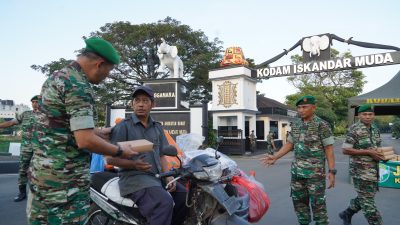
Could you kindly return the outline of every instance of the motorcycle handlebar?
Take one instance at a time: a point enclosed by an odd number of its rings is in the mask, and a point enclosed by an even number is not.
[[[170,176],[173,176],[179,174],[178,170],[174,170],[176,169],[172,170],[171,171],[158,174],[155,175],[157,179],[158,178],[162,178]]]

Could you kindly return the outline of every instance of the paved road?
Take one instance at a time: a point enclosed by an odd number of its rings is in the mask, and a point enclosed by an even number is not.
[[[290,176],[289,171],[292,155],[290,154],[280,160],[272,167],[264,168],[258,161],[257,156],[251,157],[233,157],[242,169],[247,172],[251,169],[255,170],[257,179],[261,181],[265,186],[271,200],[271,208],[263,218],[256,225],[292,225],[297,224],[297,222],[289,194],[289,188]],[[336,163],[338,171],[336,183],[336,187],[332,190],[327,190],[327,200],[329,217],[332,225],[340,225],[341,222],[336,214],[347,207],[349,199],[355,196],[355,192],[349,183],[348,174],[348,157],[343,155],[340,150],[341,142],[337,141],[334,146],[336,157]],[[14,174],[2,174],[0,177],[0,225],[26,225],[26,217],[25,213],[26,201],[18,203],[14,203],[12,199],[17,192],[17,176]],[[376,196],[377,205],[382,214],[385,225],[395,225],[399,224],[400,218],[398,208],[400,201],[400,189],[380,188],[380,192]],[[353,225],[367,225],[367,222],[362,214],[360,213],[354,216]],[[384,135],[384,141],[385,145],[400,146],[400,140],[393,140]],[[400,148],[396,147],[397,153],[400,154]]]

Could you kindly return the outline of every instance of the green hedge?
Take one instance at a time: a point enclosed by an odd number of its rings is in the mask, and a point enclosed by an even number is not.
[[[21,137],[19,136],[0,136],[0,152],[3,152],[8,153],[9,147],[9,143],[12,142],[21,142]]]
[[[0,142],[0,152],[2,152],[7,153],[9,149],[9,143],[11,142]]]

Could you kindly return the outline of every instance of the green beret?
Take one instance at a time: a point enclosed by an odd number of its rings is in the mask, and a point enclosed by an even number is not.
[[[107,41],[103,39],[93,37],[85,40],[86,46],[85,50],[96,53],[97,54],[104,58],[113,64],[119,64],[120,60],[120,57],[118,53],[114,47]]]
[[[307,96],[303,96],[299,98],[296,102],[296,106],[301,105],[310,104],[315,105],[316,101],[315,102],[315,97],[310,95],[305,95]]]
[[[32,97],[30,101],[39,100],[40,95],[36,95]]]
[[[374,112],[374,106],[370,104],[364,104],[360,106],[359,105],[358,112],[358,113],[365,112]]]

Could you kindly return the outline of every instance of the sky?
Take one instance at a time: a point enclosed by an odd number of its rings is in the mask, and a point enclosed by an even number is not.
[[[353,40],[390,45],[400,47],[400,13],[400,1],[396,0],[373,1],[369,0],[337,0],[333,1],[317,0],[274,0],[248,0],[244,1],[208,0],[197,1],[183,0],[156,1],[152,0],[141,1],[115,0],[111,1],[95,0],[57,0],[20,0],[14,1],[0,0],[0,63],[1,67],[0,82],[0,99],[14,100],[18,104],[30,105],[29,99],[34,95],[38,94],[45,79],[44,75],[30,68],[32,64],[43,65],[61,58],[76,59],[74,51],[84,47],[83,36],[87,36],[106,24],[118,21],[128,21],[133,24],[150,23],[156,22],[169,16],[189,26],[194,30],[201,30],[211,39],[218,37],[223,43],[223,47],[238,46],[242,47],[245,57],[254,59],[256,64],[266,61],[292,46],[303,37],[326,33],[331,33],[346,39],[353,37]],[[366,76],[367,83],[364,87],[363,93],[373,90],[388,82],[400,69],[400,65],[392,65],[360,69]],[[284,102],[285,96],[297,92],[285,77],[266,80],[257,85],[257,89],[267,97]],[[342,52],[348,50],[355,56],[386,52],[389,50],[367,49],[334,41],[332,47]],[[299,47],[270,66],[291,65],[290,55],[301,54]]]

